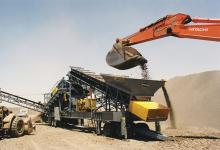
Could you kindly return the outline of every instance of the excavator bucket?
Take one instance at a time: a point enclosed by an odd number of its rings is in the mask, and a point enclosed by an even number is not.
[[[129,69],[135,67],[139,65],[142,66],[147,63],[147,60],[134,48],[127,46],[125,46],[119,42],[119,43],[114,44],[113,47],[108,53],[106,57],[106,60],[107,64],[111,66],[120,70],[124,70]]]

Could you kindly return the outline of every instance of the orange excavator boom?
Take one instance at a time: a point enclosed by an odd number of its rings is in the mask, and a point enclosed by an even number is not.
[[[118,69],[122,70],[131,68],[140,65],[147,63],[147,60],[135,49],[129,46],[161,38],[169,36],[173,36],[181,38],[188,38],[204,40],[216,41],[220,41],[220,19],[193,18],[188,15],[179,13],[174,15],[168,15],[149,25],[141,29],[137,32],[124,38],[120,39],[116,39],[116,44],[114,44],[112,49],[107,55],[106,60],[109,65]]]
[[[220,19],[216,19],[196,18],[192,18],[188,15],[179,13],[179,14],[172,15],[168,15],[165,17],[160,19],[154,23],[150,25],[140,29],[139,31],[129,36],[122,39],[117,39],[116,42],[122,42],[124,46],[125,45],[128,46],[156,39],[168,36],[174,36],[182,38],[191,38],[207,40],[220,41]],[[190,24],[192,22],[195,24]],[[201,24],[196,24],[199,23]]]

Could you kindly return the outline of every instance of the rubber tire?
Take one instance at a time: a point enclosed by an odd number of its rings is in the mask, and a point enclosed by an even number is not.
[[[138,123],[134,126],[136,126],[136,128],[141,128],[143,130],[149,130],[149,126],[147,124],[143,123]]]
[[[14,137],[19,137],[24,135],[25,130],[25,126],[24,121],[20,118],[14,118],[12,122],[11,126],[10,130],[11,128],[11,136]]]
[[[135,123],[134,129],[136,138],[145,138],[145,136],[141,133],[143,132],[147,132],[145,131],[150,130],[149,126],[147,124],[143,123],[137,123],[136,125]]]
[[[105,124],[103,128],[103,135],[107,137],[122,138],[121,133],[121,124],[117,122],[109,122],[105,123]]]
[[[104,124],[103,131],[103,135],[107,137],[113,137],[113,128],[111,123],[108,122]]]

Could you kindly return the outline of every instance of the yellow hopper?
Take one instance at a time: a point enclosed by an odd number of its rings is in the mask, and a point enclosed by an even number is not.
[[[167,120],[169,111],[169,108],[166,107],[158,103],[151,101],[145,101],[131,100],[129,104],[129,112],[130,112],[139,118],[145,121],[163,121]]]

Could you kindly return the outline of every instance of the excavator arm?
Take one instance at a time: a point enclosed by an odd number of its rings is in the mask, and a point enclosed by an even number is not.
[[[181,38],[188,38],[205,40],[216,41],[220,41],[220,19],[212,19],[196,18],[192,18],[188,15],[179,13],[174,15],[168,15],[149,25],[141,29],[137,32],[127,37],[121,39],[117,39],[115,45],[114,43],[112,50],[108,54],[106,58],[107,63],[111,66],[122,70],[131,68],[140,65],[147,63],[147,60],[135,49],[129,46],[161,38],[169,36],[173,36]]]

